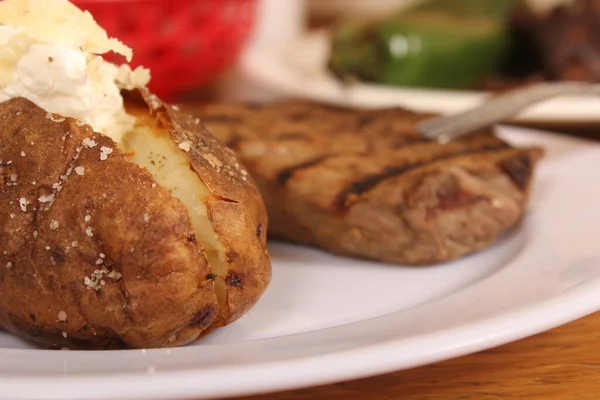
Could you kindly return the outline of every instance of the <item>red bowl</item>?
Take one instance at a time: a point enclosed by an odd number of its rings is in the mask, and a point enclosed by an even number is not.
[[[249,36],[254,23],[257,0],[71,0],[80,8],[90,11],[98,23],[105,28],[110,36],[118,38],[135,51],[132,67],[142,65],[152,70],[150,89],[157,95],[168,101],[172,101],[179,92],[196,88],[211,82],[234,62]],[[106,59],[121,64],[124,58],[108,54]]]

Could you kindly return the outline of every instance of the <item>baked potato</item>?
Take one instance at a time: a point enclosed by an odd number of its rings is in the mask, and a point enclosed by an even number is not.
[[[90,349],[121,348],[149,348],[186,345],[215,328],[235,321],[256,303],[270,281],[270,260],[266,248],[267,215],[260,195],[251,179],[230,150],[218,143],[197,120],[162,102],[145,90],[123,92],[128,113],[136,117],[136,125],[119,143],[94,131],[83,122],[47,112],[25,98],[15,98],[0,104],[0,292],[0,328],[48,347]]]

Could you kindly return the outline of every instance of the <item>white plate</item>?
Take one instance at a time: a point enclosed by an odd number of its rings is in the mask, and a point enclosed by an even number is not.
[[[360,83],[349,87],[341,85],[325,68],[329,52],[329,33],[323,30],[307,34],[281,48],[261,46],[249,48],[241,58],[240,67],[250,77],[270,89],[286,95],[341,105],[371,108],[372,107],[403,106],[419,111],[447,114],[462,111],[478,105],[489,95],[485,92],[440,90],[399,87]],[[524,122],[575,124],[600,122],[600,98],[585,96],[566,96],[552,99],[531,107],[514,119]]]
[[[385,265],[332,256],[323,252],[282,244],[271,244],[274,272],[271,286],[257,306],[237,323],[216,332],[195,345],[183,348],[140,351],[53,351],[36,349],[7,334],[0,334],[0,399],[145,399],[214,398],[309,386],[367,376],[421,365],[489,348],[549,329],[600,309],[600,249],[596,246],[600,232],[600,146],[579,140],[514,128],[501,128],[502,135],[517,144],[544,144],[549,151],[536,178],[530,210],[522,224],[492,247],[462,260],[434,267],[412,268]]]

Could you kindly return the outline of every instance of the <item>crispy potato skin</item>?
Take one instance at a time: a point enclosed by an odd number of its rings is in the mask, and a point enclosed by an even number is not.
[[[225,324],[235,321],[254,305],[269,283],[271,276],[270,258],[266,249],[268,220],[265,206],[260,194],[252,179],[236,157],[232,150],[224,146],[201,124],[200,120],[160,102],[148,92],[131,92],[128,97],[134,101],[140,94],[144,99],[144,103],[148,104],[151,112],[170,132],[174,141],[178,143],[186,142],[192,144],[188,154],[191,167],[214,195],[206,204],[213,229],[220,238],[226,252],[228,272],[226,279],[228,307]]]
[[[0,328],[47,346],[91,349],[118,348],[145,348],[184,345],[198,338],[218,324],[229,323],[255,304],[270,280],[270,261],[265,249],[265,241],[253,232],[257,224],[267,224],[264,206],[251,182],[236,183],[201,161],[200,146],[216,146],[200,126],[190,126],[186,118],[152,97],[153,110],[172,131],[173,138],[183,134],[192,143],[203,143],[190,152],[193,168],[216,192],[212,211],[216,232],[233,237],[221,239],[241,256],[232,258],[231,273],[243,276],[242,285],[231,285],[229,305],[232,311],[229,320],[221,321],[214,285],[208,274],[210,270],[200,238],[189,240],[195,232],[184,205],[156,183],[147,171],[128,161],[110,138],[99,134],[69,118],[51,116],[28,100],[18,98],[0,104],[0,173],[0,293]],[[106,267],[99,290],[88,287],[83,280]],[[224,150],[211,148],[212,153],[226,162],[236,163]],[[141,96],[132,93],[127,102],[143,101]],[[55,196],[53,202],[39,200],[51,195]]]

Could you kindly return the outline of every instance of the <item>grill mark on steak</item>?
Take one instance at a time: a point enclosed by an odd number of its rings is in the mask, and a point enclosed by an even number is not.
[[[281,186],[286,184],[294,175],[298,171],[316,166],[329,159],[340,156],[344,156],[347,154],[339,153],[334,153],[327,155],[316,157],[307,161],[283,169],[278,173],[276,178],[277,184]],[[419,137],[413,138],[404,138],[402,144],[395,143],[393,147],[394,149],[398,149],[406,147],[416,143],[427,141]],[[354,153],[355,156],[364,155],[364,153]]]
[[[531,178],[533,166],[530,157],[523,154],[521,154],[502,161],[498,164],[501,168],[510,178],[516,186],[523,190],[528,187]]]
[[[320,156],[302,163],[286,168],[282,170],[277,174],[276,181],[278,185],[282,186],[286,184],[293,176],[297,171],[315,166],[330,158],[336,155],[327,155],[325,156]]]
[[[388,179],[399,176],[415,169],[424,167],[435,162],[449,159],[460,156],[478,154],[476,153],[495,152],[510,148],[509,144],[503,143],[492,145],[487,145],[480,148],[464,150],[431,158],[423,161],[410,164],[390,166],[386,168],[383,172],[369,176],[360,180],[354,182],[341,191],[334,203],[334,207],[341,210],[348,207],[352,199],[370,190],[380,183]]]

